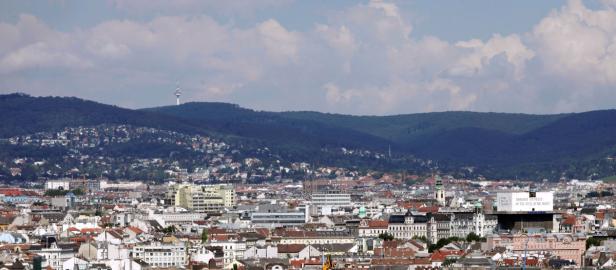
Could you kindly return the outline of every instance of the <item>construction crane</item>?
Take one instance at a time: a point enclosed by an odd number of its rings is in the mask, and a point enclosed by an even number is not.
[[[322,270],[329,270],[334,269],[335,265],[331,258],[331,255],[327,255],[326,260],[325,259],[322,266]]]

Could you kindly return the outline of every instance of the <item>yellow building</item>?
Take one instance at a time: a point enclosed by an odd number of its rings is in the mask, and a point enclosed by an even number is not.
[[[193,211],[202,213],[207,212],[220,212],[225,208],[229,208],[236,205],[236,196],[235,191],[232,185],[221,184],[219,185],[203,185],[181,184],[171,188],[175,191],[174,201],[176,206],[182,207]]]

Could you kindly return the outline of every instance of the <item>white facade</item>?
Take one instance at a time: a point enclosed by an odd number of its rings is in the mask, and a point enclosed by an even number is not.
[[[223,267],[231,266],[231,263],[244,258],[244,253],[246,250],[246,242],[239,240],[231,239],[226,241],[218,241],[214,240],[209,243],[210,246],[221,247],[224,253]]]
[[[89,267],[89,262],[79,258],[75,257],[72,258],[64,262],[62,268],[60,269],[73,270],[87,270]]]
[[[206,264],[210,262],[210,260],[215,259],[215,256],[213,252],[209,250],[204,247],[200,247],[195,251],[193,252],[191,257],[191,261],[202,263],[206,263]]]
[[[307,206],[302,206],[292,210],[276,205],[259,205],[256,212],[251,213],[251,221],[254,227],[268,227],[291,226],[301,226],[305,224],[309,218]]]
[[[55,269],[62,269],[64,262],[74,257],[76,253],[71,249],[64,249],[60,248],[54,243],[48,248],[44,248],[33,252],[44,258],[42,265],[43,268],[50,266]]]
[[[314,205],[319,206],[342,207],[346,207],[351,205],[351,195],[347,193],[329,192],[323,193],[313,193],[311,197],[312,203]]]
[[[184,267],[187,263],[187,254],[186,247],[182,244],[168,244],[154,243],[147,245],[136,245],[132,250],[133,258],[137,258],[141,259],[153,267]]]
[[[66,179],[68,180],[51,180],[47,181],[45,186],[46,190],[59,190],[57,189],[66,190],[70,190],[70,180]]]
[[[201,213],[206,212],[219,212],[223,210],[224,207],[229,208],[236,205],[236,194],[232,185],[221,184],[217,185],[204,185],[204,186],[188,184],[182,184],[170,187],[169,193],[173,193],[168,196],[173,199],[175,206],[179,206],[188,209]]]
[[[535,192],[533,197],[531,192],[515,192],[497,193],[497,210],[507,212],[519,212],[542,211],[547,211],[545,212],[553,211],[553,192]]]
[[[101,180],[103,181],[100,181],[100,189],[104,190],[109,189],[131,190],[142,190],[146,188],[146,185],[141,182],[121,182],[113,183],[105,180]]]
[[[262,247],[252,246],[245,251],[244,254],[243,258],[246,259],[263,259],[278,258],[278,250],[277,246],[268,246]]]
[[[191,224],[196,221],[203,220],[208,216],[204,213],[188,212],[160,212],[150,211],[148,219],[151,220],[155,220],[164,227],[172,225],[176,225]]]

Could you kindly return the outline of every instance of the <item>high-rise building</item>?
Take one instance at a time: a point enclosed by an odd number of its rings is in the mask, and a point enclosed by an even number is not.
[[[235,191],[232,185],[220,184],[222,185],[203,185],[181,184],[169,189],[176,192],[173,197],[174,205],[188,209],[198,213],[219,212],[225,208],[229,208],[236,205],[236,196]]]
[[[283,226],[287,227],[294,226],[303,226],[307,221],[309,216],[307,207],[303,205],[293,209],[275,204],[263,204],[258,206],[255,212],[251,213],[251,221],[255,227],[278,227]]]
[[[311,198],[312,204],[321,207],[326,206],[334,208],[339,207],[345,207],[350,206],[352,202],[350,194],[341,192],[336,190],[331,190],[329,191],[325,191],[311,194]]]

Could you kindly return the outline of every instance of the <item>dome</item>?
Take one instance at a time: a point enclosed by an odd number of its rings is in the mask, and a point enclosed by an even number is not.
[[[483,206],[481,202],[479,201],[478,200],[475,204],[475,208],[482,208]]]
[[[362,218],[365,217],[366,217],[366,209],[363,205],[362,207],[360,207],[358,216]]]

